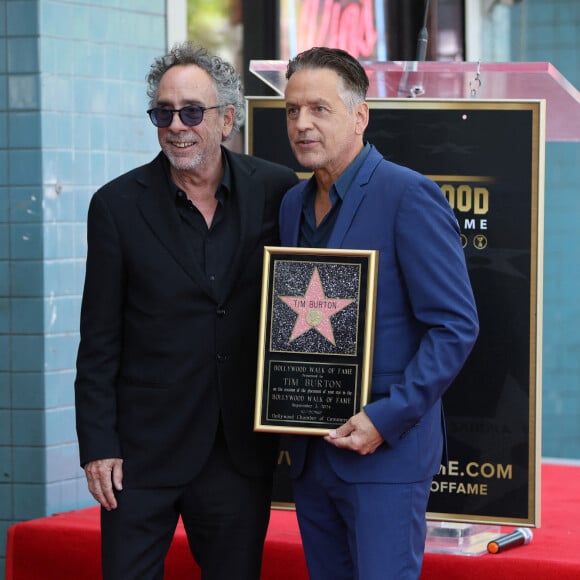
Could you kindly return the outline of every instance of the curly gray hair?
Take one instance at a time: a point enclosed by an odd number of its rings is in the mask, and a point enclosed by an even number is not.
[[[239,131],[245,120],[245,104],[241,79],[232,65],[216,55],[210,54],[205,47],[187,41],[182,43],[174,45],[170,52],[165,55],[155,59],[146,78],[147,84],[147,93],[150,108],[156,107],[157,102],[159,85],[162,77],[168,69],[176,65],[195,65],[207,72],[214,81],[219,105],[233,105],[235,109],[233,128],[229,137]]]

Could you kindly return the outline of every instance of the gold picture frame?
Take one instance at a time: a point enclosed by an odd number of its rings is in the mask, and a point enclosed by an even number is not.
[[[299,248],[267,246],[264,250],[262,293],[254,431],[324,435],[345,422],[368,402],[372,372],[378,257],[378,250]]]

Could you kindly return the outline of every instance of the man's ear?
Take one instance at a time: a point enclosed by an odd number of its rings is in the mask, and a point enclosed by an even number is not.
[[[224,139],[228,137],[233,130],[235,115],[235,107],[232,105],[226,105],[224,108],[223,119],[223,123],[222,134]]]
[[[356,105],[355,111],[356,119],[356,134],[360,135],[364,134],[369,121],[369,107],[367,102],[363,102]]]

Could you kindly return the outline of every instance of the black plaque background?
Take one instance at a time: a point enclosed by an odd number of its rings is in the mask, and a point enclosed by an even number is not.
[[[258,430],[289,431],[317,430],[323,434],[345,422],[366,403],[368,387],[363,375],[372,361],[372,344],[366,345],[365,329],[369,322],[367,315],[370,282],[375,283],[376,273],[370,269],[369,255],[340,255],[308,253],[292,253],[274,248],[268,255],[266,320],[262,321],[265,338],[263,347],[262,392]],[[326,295],[332,298],[353,299],[352,303],[332,316],[335,344],[331,343],[313,328],[290,342],[290,336],[298,314],[280,300],[280,296],[303,296],[316,268]],[[336,381],[341,383],[341,398],[351,398],[347,404],[337,404],[336,386],[306,384],[304,376],[315,381]],[[296,390],[291,386],[281,387],[283,377],[300,379]],[[273,399],[277,394],[291,398],[282,402]],[[291,369],[303,367],[317,371],[296,372]],[[331,415],[340,418],[337,422],[327,418],[332,409]]]
[[[443,399],[446,413],[450,469],[436,477],[429,504],[429,518],[435,519],[513,524],[538,523],[540,438],[539,429],[541,377],[536,374],[537,330],[541,314],[537,305],[536,269],[538,262],[538,219],[543,157],[540,153],[543,118],[539,102],[488,102],[475,100],[431,102],[420,99],[401,105],[395,100],[371,100],[370,124],[365,137],[388,159],[410,167],[433,178],[442,188],[485,187],[489,193],[489,207],[485,214],[476,214],[472,209],[454,207],[464,238],[466,258],[480,317],[480,336],[469,360]],[[249,153],[288,165],[304,176],[305,170],[297,164],[287,143],[283,102],[280,98],[275,105],[249,99]],[[283,439],[274,498],[282,505],[292,505],[291,487],[287,484],[288,468],[287,441]],[[487,493],[463,493],[475,485]],[[477,242],[483,234],[485,246]],[[442,488],[454,486],[453,493]]]

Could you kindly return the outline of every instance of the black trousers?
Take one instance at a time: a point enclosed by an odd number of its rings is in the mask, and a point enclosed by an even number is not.
[[[118,508],[109,512],[101,508],[102,559],[104,580],[163,580],[165,557],[171,544],[178,519],[182,517],[192,554],[202,571],[202,580],[259,580],[264,540],[269,520],[272,483],[272,478],[247,478],[234,469],[220,433],[206,465],[198,476],[186,486],[160,489],[125,489],[117,494]]]

